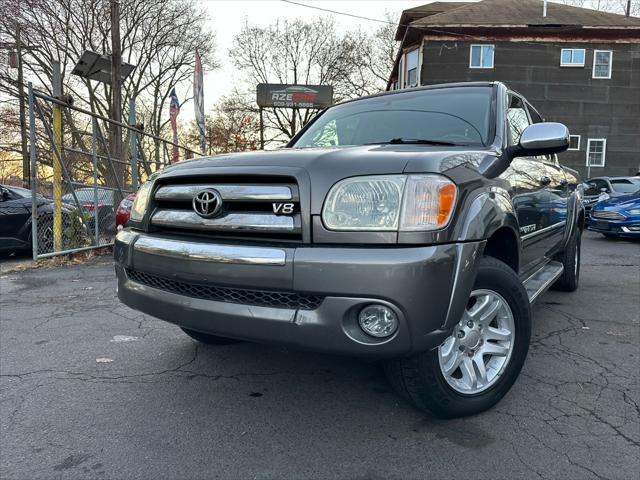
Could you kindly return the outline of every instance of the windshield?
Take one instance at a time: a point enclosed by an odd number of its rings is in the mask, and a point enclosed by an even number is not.
[[[492,87],[454,87],[429,90],[412,90],[401,93],[370,98],[338,105],[327,110],[310,126],[291,147],[295,148],[332,147],[392,143],[426,143],[483,146],[490,144],[492,113]]]
[[[640,182],[635,182],[630,180],[624,179],[612,179],[611,184],[614,191],[621,193],[634,193],[638,189]]]

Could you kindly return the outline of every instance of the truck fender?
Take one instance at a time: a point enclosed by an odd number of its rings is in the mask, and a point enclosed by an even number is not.
[[[513,232],[518,244],[518,251],[520,251],[520,244],[519,225],[510,196],[505,189],[498,187],[493,187],[487,192],[481,193],[472,200],[465,209],[466,213],[464,217],[460,219],[456,235],[457,241],[462,242],[477,240],[488,240],[499,228],[507,228]]]
[[[441,330],[450,331],[458,322],[462,315],[475,281],[480,260],[488,239],[497,231],[502,228],[510,229],[518,243],[517,248],[519,259],[521,247],[518,232],[518,224],[510,198],[506,190],[499,188],[493,188],[488,192],[483,192],[473,199],[465,209],[466,213],[461,220],[457,238],[457,257],[450,301],[446,318],[442,325]]]

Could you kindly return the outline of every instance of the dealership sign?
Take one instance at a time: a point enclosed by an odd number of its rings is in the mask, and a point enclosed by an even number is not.
[[[320,109],[325,108],[333,104],[333,87],[322,85],[298,85],[276,84],[257,84],[257,103],[259,107],[309,108],[314,109]]]

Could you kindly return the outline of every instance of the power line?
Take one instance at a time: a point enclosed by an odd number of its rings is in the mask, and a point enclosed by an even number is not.
[[[330,9],[302,3],[291,0],[281,0],[282,2],[304,7],[317,10],[322,11],[329,13],[341,15],[359,19],[377,22],[395,26],[397,25],[400,26],[399,24],[385,20],[362,16],[345,12],[341,12]],[[409,26],[407,25],[401,25],[404,26]]]

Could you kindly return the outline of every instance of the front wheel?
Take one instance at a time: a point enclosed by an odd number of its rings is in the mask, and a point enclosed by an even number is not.
[[[509,266],[494,258],[486,257],[481,260],[477,277],[462,318],[448,338],[436,349],[404,358],[391,360],[385,364],[385,370],[390,382],[399,393],[420,408],[429,410],[436,415],[443,418],[462,417],[479,413],[492,407],[508,392],[518,376],[527,355],[531,331],[531,318],[528,296],[518,276]]]

